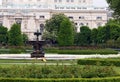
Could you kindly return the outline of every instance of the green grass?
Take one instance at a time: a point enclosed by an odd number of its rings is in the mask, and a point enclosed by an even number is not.
[[[115,67],[114,65],[114,69],[120,76],[120,67]]]
[[[44,63],[46,62],[44,62],[40,59],[33,59],[29,60],[23,59],[0,59],[0,63]],[[47,60],[46,63],[75,63],[78,61],[76,60]]]

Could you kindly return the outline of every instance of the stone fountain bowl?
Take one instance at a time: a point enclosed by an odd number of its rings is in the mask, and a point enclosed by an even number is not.
[[[39,58],[44,57],[45,52],[44,51],[42,47],[44,45],[48,42],[42,40],[40,41],[28,41],[29,44],[33,45],[33,49],[35,50],[31,53],[31,58]]]
[[[45,45],[46,43],[46,41],[42,40],[40,41],[28,41],[28,43],[34,45],[34,44]]]

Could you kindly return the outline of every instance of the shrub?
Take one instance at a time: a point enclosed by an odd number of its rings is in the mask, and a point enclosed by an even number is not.
[[[8,67],[0,67],[1,71],[0,69],[0,77],[9,78],[82,78],[80,77],[85,78],[101,77],[104,77],[113,76],[117,75],[117,74],[111,66],[111,68],[109,67],[102,67],[98,66],[100,67],[96,66],[98,67],[90,66],[86,66],[82,67],[78,66],[63,66],[65,65],[61,66],[42,66],[36,65],[32,64],[34,65],[22,65],[24,66],[15,65]]]
[[[76,78],[78,79],[74,78],[71,78],[67,79],[69,78],[65,79],[66,78],[62,79],[30,79],[24,78],[26,79],[20,78],[0,78],[0,82],[120,82],[120,77],[109,77],[105,78],[98,78],[88,79]]]
[[[97,65],[95,64],[100,63],[101,66],[109,66],[113,65],[116,66],[120,66],[120,60],[116,59],[118,60],[114,59],[79,59],[77,63],[80,65]]]

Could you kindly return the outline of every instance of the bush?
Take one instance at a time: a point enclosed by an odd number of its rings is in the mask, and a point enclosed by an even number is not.
[[[22,49],[10,49],[9,54],[15,53],[13,54],[19,54],[25,51],[21,50]]]
[[[98,77],[102,77],[115,76],[116,74],[116,73],[112,67],[103,66],[105,67],[98,66],[94,66],[96,67],[88,65],[86,66],[85,66],[81,72],[81,77],[84,78],[89,78]]]
[[[47,53],[52,53],[65,54],[89,54],[87,55],[92,54],[105,54],[103,55],[112,54],[118,54],[118,51],[113,50],[109,49],[105,49],[91,50],[61,50],[57,49],[59,50],[55,49],[56,50],[52,49],[54,50],[50,49],[52,50],[46,50]]]
[[[21,48],[19,48],[15,47],[17,48],[5,49],[0,49],[0,54],[17,54],[26,53],[30,53],[30,51],[25,50],[27,49]]]
[[[27,79],[15,78],[0,78],[0,82],[120,82],[120,77],[109,77],[105,78],[100,78],[86,79],[79,78],[75,79],[77,78],[73,78],[65,79],[66,78],[62,79],[29,79],[25,78]]]
[[[80,65],[96,65],[98,63],[102,66],[109,66],[113,65],[116,66],[120,66],[120,60],[116,59],[118,60],[114,59],[79,59],[77,63]]]
[[[34,65],[22,65],[24,66],[15,65],[8,67],[0,67],[0,77],[9,78],[82,78],[80,77],[84,78],[88,78],[101,77],[105,77],[118,75],[114,70],[112,67],[104,67],[96,66],[98,67],[94,66],[86,66],[82,67],[78,66],[42,66],[36,65],[32,64]]]

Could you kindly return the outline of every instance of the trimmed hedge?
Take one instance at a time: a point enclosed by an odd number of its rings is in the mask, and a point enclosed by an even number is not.
[[[82,65],[95,65],[100,64],[102,66],[109,66],[113,65],[116,66],[120,66],[120,60],[118,59],[108,59],[104,58],[106,59],[79,59],[77,62],[77,64]]]
[[[108,77],[106,78],[95,78],[89,79],[85,78],[87,79],[77,78],[79,79],[74,78],[62,79],[32,79],[22,78],[24,79],[20,78],[0,78],[0,82],[120,82],[120,77]]]
[[[24,49],[19,49],[15,48],[17,49],[14,48],[12,49],[0,49],[0,54],[18,54],[25,53],[29,53],[31,52]]]
[[[87,55],[92,54],[105,54],[103,55],[107,54],[105,55],[110,54],[118,54],[118,51],[117,51],[110,49],[95,49],[97,50],[93,49],[77,50],[78,49],[74,50],[76,49],[71,50],[67,49],[69,50],[64,50],[56,48],[47,48],[49,49],[45,48],[45,53],[52,53],[65,54],[89,54]],[[16,54],[27,53],[31,53],[32,51],[33,50],[28,50],[24,48],[13,48],[9,49],[0,49],[0,54]]]
[[[45,52],[49,53],[53,53],[64,54],[105,54],[103,55],[108,54],[118,54],[118,51],[117,51],[110,49],[105,49],[91,50],[60,50],[54,49],[56,50],[52,49],[54,50],[50,49],[52,50],[47,49],[49,50],[46,49]]]
[[[0,77],[9,78],[39,78],[37,79],[44,78],[74,78],[72,77],[77,78],[88,78],[103,77],[108,77],[119,76],[119,73],[116,72],[112,66],[91,66],[85,65],[87,66],[82,66],[82,67],[78,65],[60,65],[50,66],[44,65],[44,66],[32,64],[33,65],[29,65],[25,64],[27,65],[18,65],[4,66],[0,66]]]

